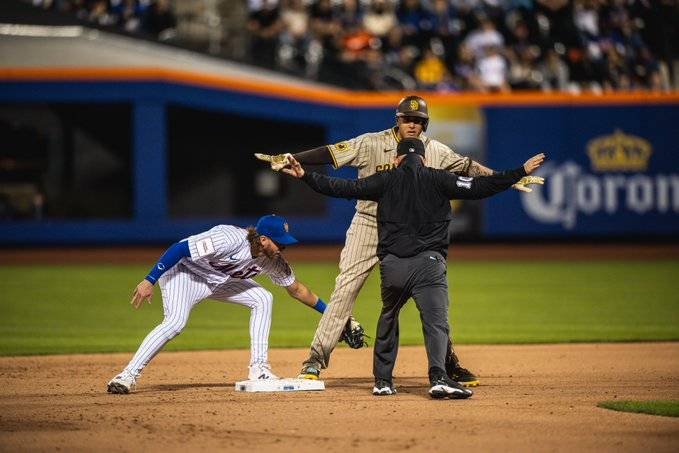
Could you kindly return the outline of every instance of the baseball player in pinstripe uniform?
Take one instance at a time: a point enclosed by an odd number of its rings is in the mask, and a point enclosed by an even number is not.
[[[429,119],[426,102],[418,96],[406,96],[399,102],[396,111],[396,126],[379,132],[367,133],[345,141],[294,154],[294,158],[301,164],[331,164],[336,168],[348,165],[358,168],[358,179],[392,168],[398,143],[405,138],[418,138],[424,142],[427,166],[447,170],[462,176],[477,176],[492,175],[494,171],[466,157],[461,156],[452,151],[450,147],[425,135]],[[340,270],[328,306],[319,323],[311,346],[310,355],[304,363],[299,378],[318,379],[321,369],[328,367],[331,353],[336,345],[344,327],[351,315],[357,295],[372,270],[379,261],[376,254],[378,242],[376,216],[377,204],[372,201],[359,200],[356,205],[356,213],[347,232],[345,245],[341,253],[339,266]],[[446,371],[450,377],[465,386],[476,386],[480,382],[473,373],[462,367],[449,342],[446,360]],[[258,159],[270,162],[273,170],[278,171],[288,166],[290,154],[271,155],[255,154]],[[518,190],[531,191],[526,184],[541,183],[541,178],[528,176],[513,186]]]
[[[127,366],[108,383],[108,393],[129,393],[136,385],[136,380],[142,371],[169,341],[181,332],[187,323],[192,308],[206,298],[243,305],[251,310],[249,330],[251,342],[251,354],[248,379],[277,379],[270,366],[268,359],[268,343],[272,310],[272,294],[252,279],[260,273],[268,275],[274,284],[285,287],[290,296],[321,312],[325,309],[325,303],[294,277],[294,272],[280,253],[286,246],[298,242],[288,231],[288,226],[283,217],[268,215],[259,219],[256,226],[245,229],[228,225],[219,225],[207,231],[187,238],[170,246],[144,279],[135,288],[131,304],[138,309],[144,301],[151,302],[154,284],[158,281],[162,295],[165,320],[148,334]]]

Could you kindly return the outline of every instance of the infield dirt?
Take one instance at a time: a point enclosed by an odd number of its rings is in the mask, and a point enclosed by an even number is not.
[[[429,400],[424,349],[420,347],[401,347],[395,380],[399,394],[386,397],[372,397],[371,348],[355,351],[342,347],[334,353],[332,366],[322,374],[328,389],[322,392],[255,394],[234,392],[234,382],[244,379],[249,352],[241,350],[195,352],[162,352],[146,370],[134,395],[107,395],[105,383],[129,360],[131,354],[15,357],[0,357],[0,451],[405,451],[675,451],[679,442],[679,419],[609,411],[595,406],[599,401],[618,399],[679,399],[679,342],[505,346],[458,346],[463,363],[481,376],[481,385],[469,401]],[[270,354],[275,373],[294,377],[308,350],[274,350]]]

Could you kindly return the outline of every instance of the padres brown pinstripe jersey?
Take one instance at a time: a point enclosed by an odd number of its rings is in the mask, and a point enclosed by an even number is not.
[[[358,168],[358,178],[363,178],[380,171],[384,171],[393,168],[393,161],[396,156],[396,149],[400,139],[395,128],[391,128],[380,132],[362,134],[357,137],[328,146],[333,160],[333,166],[337,168],[347,165]],[[425,143],[425,155],[428,167],[444,169],[454,172],[462,172],[467,170],[471,162],[470,158],[458,155],[449,147],[438,141],[421,134],[419,138]],[[359,200],[356,207],[357,212],[376,217],[376,203],[371,201]]]

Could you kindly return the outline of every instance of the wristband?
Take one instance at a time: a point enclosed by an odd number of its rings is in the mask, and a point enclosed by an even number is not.
[[[323,300],[319,298],[316,303],[312,308],[321,313],[324,313],[325,310],[327,305],[326,304]]]

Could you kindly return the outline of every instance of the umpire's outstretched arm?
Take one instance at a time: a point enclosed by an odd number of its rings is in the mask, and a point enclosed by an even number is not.
[[[532,173],[541,166],[546,158],[545,153],[540,153],[530,158],[520,167],[514,170],[507,171],[488,176],[482,176],[475,178],[461,177],[439,170],[434,170],[434,180],[439,189],[450,199],[478,199],[488,197],[507,189],[524,177]]]
[[[337,198],[348,198],[377,201],[383,193],[386,185],[386,173],[377,173],[365,178],[354,180],[332,177],[313,172],[305,172],[301,179],[309,185],[316,192],[329,196]]]
[[[509,188],[527,174],[523,166],[517,169],[496,173],[491,176],[481,176],[474,178],[457,176],[443,170],[435,170],[435,180],[440,189],[449,199],[480,199],[492,196]]]

